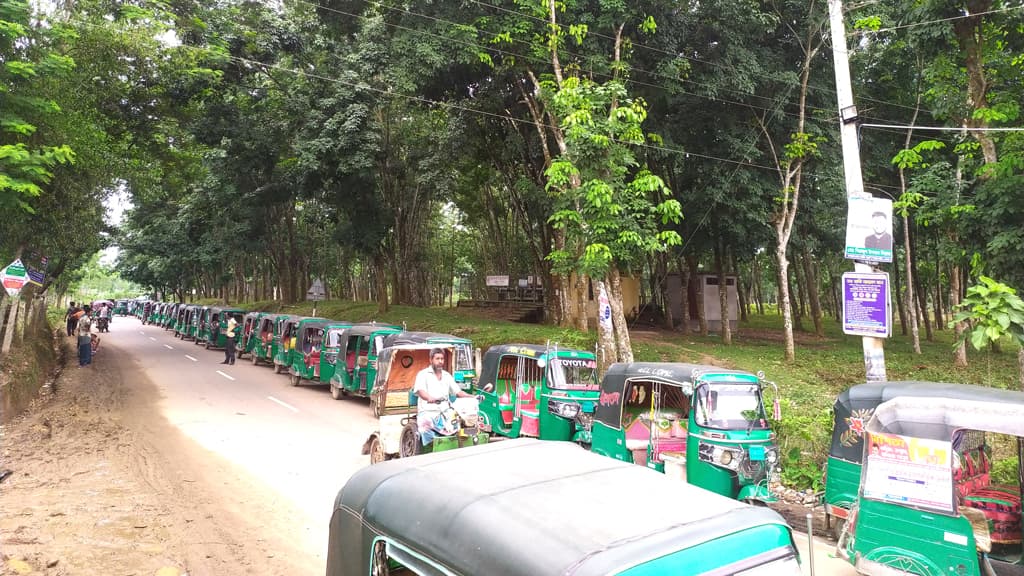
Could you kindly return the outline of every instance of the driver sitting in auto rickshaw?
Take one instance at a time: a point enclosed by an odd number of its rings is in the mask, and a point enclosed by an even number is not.
[[[469,398],[474,396],[463,391],[456,383],[452,375],[444,369],[446,356],[444,350],[434,347],[430,352],[430,366],[420,371],[416,377],[413,390],[418,399],[417,406],[417,423],[422,443],[425,446],[431,443],[437,431],[443,429],[443,422],[437,422],[443,417],[442,406],[450,401],[452,395],[462,398]]]

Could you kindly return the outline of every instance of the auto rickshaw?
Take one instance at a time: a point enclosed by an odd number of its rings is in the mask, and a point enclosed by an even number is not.
[[[383,348],[384,337],[403,331],[400,327],[374,323],[354,325],[346,329],[344,334],[343,353],[345,363],[343,369],[336,370],[330,382],[332,396],[336,398],[349,395],[372,397],[373,389],[377,371],[377,356]]]
[[[336,370],[339,355],[344,339],[344,331],[353,325],[351,322],[328,320],[300,324],[296,348],[292,354],[292,364],[289,370],[292,385],[298,385],[307,380],[322,384],[329,383]]]
[[[986,399],[1001,393],[990,387],[963,384],[910,381],[895,381],[862,384],[854,386],[838,395],[833,410],[834,422],[829,454],[826,465],[824,505],[826,516],[826,527],[831,529],[835,538],[839,538],[851,506],[856,499],[862,471],[863,437],[865,426],[878,406],[886,401],[898,397],[925,397],[967,400],[981,398]]]
[[[162,303],[158,302],[150,302],[149,305],[149,309],[145,311],[146,319],[146,323],[151,324],[156,324],[159,319],[159,310]]]
[[[610,366],[601,383],[600,399],[594,415],[592,450],[596,453],[648,467],[722,495],[744,501],[771,502],[776,501],[767,487],[778,461],[778,452],[764,407],[762,392],[764,387],[774,385],[753,374],[705,365],[673,363],[618,363]]]
[[[184,340],[194,337],[191,332],[191,328],[194,324],[195,317],[200,307],[193,304],[189,304],[178,310],[178,318],[174,331],[174,335],[178,338]]]
[[[924,576],[947,574],[969,576],[1018,575],[1024,572],[1021,532],[1021,502],[1020,479],[1024,473],[1020,456],[1024,454],[1024,393],[992,389],[989,398],[978,397],[970,400],[928,397],[897,397],[877,406],[865,427],[863,467],[857,496],[837,545],[837,552],[863,575],[882,575],[910,574]],[[1014,484],[996,486],[992,479],[994,462],[993,447],[1005,450],[1006,463],[1013,466]]]
[[[258,329],[261,319],[268,314],[264,312],[252,311],[245,314],[244,319],[241,326],[241,330],[239,346],[236,352],[238,358],[242,358],[247,353],[249,353],[258,341]]]
[[[117,300],[114,307],[113,314],[120,316],[124,316],[128,315],[128,300]]]
[[[373,399],[379,421],[378,430],[371,434],[363,446],[363,454],[370,454],[372,465],[395,457],[407,457],[430,452],[437,452],[486,443],[489,437],[488,433],[478,428],[479,406],[477,398],[458,398],[441,412],[444,416],[444,433],[434,431],[425,446],[417,424],[418,398],[413,390],[417,375],[430,366],[431,351],[441,349],[445,354],[445,370],[451,371],[456,353],[454,346],[436,344],[404,344],[384,348],[378,358],[379,368],[373,388]]]
[[[522,436],[537,437],[543,440],[573,441],[585,446],[590,444],[590,429],[596,404],[600,396],[595,355],[591,352],[528,344],[508,344],[490,347],[484,354],[478,388],[483,395],[481,409],[482,428],[496,435],[514,438]]]
[[[238,327],[242,325],[246,311],[242,309],[234,308],[211,307],[206,310],[205,320],[201,325],[201,330],[195,341],[196,344],[203,343],[206,349],[225,347],[227,340],[226,333],[229,319],[234,318]],[[234,337],[237,345],[240,338],[240,331],[236,330]]]
[[[292,363],[293,351],[297,345],[298,335],[301,323],[313,321],[323,321],[326,319],[320,318],[314,318],[298,316],[292,316],[285,320],[281,326],[279,345],[273,358],[275,373],[280,373],[288,371]]]
[[[473,387],[476,376],[474,351],[471,340],[446,334],[427,332],[404,331],[387,336],[384,340],[383,348],[403,344],[417,344],[421,343],[453,345],[455,349],[455,358],[452,373],[454,379],[462,388],[467,390]]]
[[[779,514],[766,508],[749,506],[695,487],[674,482],[650,470],[597,456],[565,443],[519,439],[387,461],[356,471],[341,490],[335,501],[329,529],[326,576],[347,576],[424,574],[454,576],[648,576],[668,574],[676,576],[742,575],[797,576],[802,572],[791,529]]]
[[[281,345],[283,331],[288,321],[301,319],[300,316],[285,314],[278,314],[265,317],[260,321],[259,330],[260,341],[255,344],[251,354],[252,365],[258,365],[262,361],[273,364]]]

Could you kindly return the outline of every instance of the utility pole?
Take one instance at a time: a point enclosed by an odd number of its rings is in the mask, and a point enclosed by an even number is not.
[[[846,39],[841,0],[828,0],[837,96],[839,112],[845,181],[848,199],[871,197],[864,190],[858,139],[857,112],[853,98]],[[887,381],[883,338],[863,336],[862,341],[867,381]],[[854,261],[855,272],[879,273],[874,265],[860,261]]]

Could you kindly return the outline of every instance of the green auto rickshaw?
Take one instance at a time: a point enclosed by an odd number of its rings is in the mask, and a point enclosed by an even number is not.
[[[202,342],[206,349],[217,348],[225,348],[227,341],[226,334],[229,320],[233,318],[236,323],[236,330],[234,336],[236,347],[240,339],[240,332],[239,328],[242,324],[246,310],[235,308],[212,307],[207,309],[201,331],[196,340],[197,344]]]
[[[828,459],[826,463],[824,506],[826,517],[826,527],[831,529],[835,538],[839,538],[851,507],[857,496],[862,471],[863,437],[865,426],[879,405],[896,397],[946,398],[964,400],[992,398],[992,394],[1002,394],[991,387],[963,384],[914,381],[894,381],[861,384],[844,391],[837,397],[833,410],[834,423]]]
[[[128,300],[117,300],[113,310],[113,314],[119,316],[124,316],[128,315]]]
[[[246,353],[250,353],[259,340],[258,335],[258,329],[261,319],[267,315],[265,312],[251,311],[245,314],[244,319],[242,323],[239,346],[236,352],[238,358],[242,358]]]
[[[300,324],[296,348],[291,356],[292,360],[289,372],[292,385],[298,385],[307,380],[322,384],[328,384],[335,373],[344,337],[345,330],[354,324],[350,322],[330,320]]]
[[[619,363],[610,366],[601,383],[600,399],[594,417],[591,449],[596,453],[651,468],[725,496],[745,501],[771,502],[775,500],[768,487],[778,461],[778,452],[764,407],[762,389],[770,384],[757,375],[712,366],[674,363]]]
[[[484,353],[478,387],[483,396],[480,408],[483,428],[496,435],[514,438],[522,436],[535,437],[545,440],[573,441],[585,446],[591,444],[590,432],[594,411],[599,395],[596,360],[593,352],[530,344],[506,344],[491,347]]]
[[[282,335],[286,325],[292,320],[296,321],[302,317],[288,314],[276,314],[262,318],[259,327],[259,333],[260,341],[255,344],[251,354],[252,365],[258,365],[261,360],[272,365],[282,345]]]
[[[174,332],[174,335],[178,338],[184,340],[194,337],[190,332],[190,327],[193,325],[195,316],[200,307],[191,303],[179,310],[179,315]]]
[[[362,454],[370,454],[371,465],[398,457],[406,457],[487,443],[490,435],[479,428],[479,398],[457,398],[438,408],[437,413],[442,416],[443,427],[430,430],[425,444],[417,420],[419,398],[413,391],[417,375],[431,366],[431,352],[440,348],[445,354],[445,370],[451,372],[456,354],[454,345],[430,344],[400,344],[384,348],[378,358],[378,368],[372,399],[378,421],[378,429],[364,442]]]
[[[350,395],[372,397],[374,383],[376,379],[378,355],[383,348],[384,337],[403,331],[399,327],[376,323],[355,324],[344,331],[342,356],[343,354],[345,364],[338,367],[330,381],[331,393],[334,398]]]
[[[693,486],[676,483],[648,469],[597,456],[567,443],[518,439],[386,461],[362,469],[353,474],[335,499],[328,535],[327,576],[439,575],[466,576],[797,576],[802,573],[792,531],[779,514],[766,508],[749,506]]]
[[[399,333],[388,335],[384,340],[383,347],[385,348],[397,345],[408,344],[440,344],[454,346],[455,356],[453,368],[451,372],[457,384],[464,389],[469,389],[473,387],[476,376],[474,349],[470,340],[447,334],[428,332],[403,331]]]
[[[856,498],[836,547],[840,556],[852,564],[861,575],[912,575],[1003,576],[1024,574],[1024,551],[1021,534],[1021,479],[1024,475],[1020,457],[1024,452],[1024,393],[991,389],[988,397],[968,400],[931,397],[896,397],[876,407],[864,429],[863,466]],[[998,485],[993,478],[1000,467],[1004,476],[1012,477],[1012,484]]]
[[[279,345],[273,359],[275,373],[282,373],[288,371],[293,361],[293,356],[300,354],[294,351],[298,344],[298,336],[301,326],[310,322],[321,322],[326,320],[322,318],[315,318],[299,316],[295,316],[289,318],[282,323],[279,341]]]

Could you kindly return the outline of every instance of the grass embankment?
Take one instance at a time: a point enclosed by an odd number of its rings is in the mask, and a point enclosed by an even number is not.
[[[0,422],[6,423],[24,411],[38,395],[40,389],[53,372],[58,359],[58,351],[55,347],[54,334],[50,327],[62,322],[63,311],[57,312],[51,309],[47,313],[46,320],[30,324],[25,328],[24,339],[15,338],[11,350],[0,362]]]
[[[685,336],[655,328],[636,327],[631,331],[636,360],[706,363],[754,372],[764,370],[767,379],[777,383],[782,400],[782,421],[776,425],[783,453],[784,479],[788,485],[803,487],[816,486],[820,480],[831,431],[831,409],[837,394],[852,385],[865,382],[861,338],[842,335],[841,326],[833,320],[826,320],[824,338],[798,331],[796,361],[787,364],[783,359],[783,337],[781,317],[752,315],[734,336],[732,346],[722,345],[718,336]],[[378,314],[376,303],[329,301],[317,305],[317,316],[354,321],[377,321],[406,326],[410,329],[448,333],[472,339],[475,345],[484,348],[501,343],[519,342],[532,343],[558,342],[560,346],[593,349],[595,335],[549,326],[513,323],[479,316],[470,309],[393,307],[386,314]],[[897,334],[886,342],[887,375],[890,380],[916,380],[967,383],[1014,389],[1018,380],[1015,348],[1009,345],[1001,353],[969,351],[970,366],[956,369],[952,362],[952,330],[935,331],[935,342],[925,342],[922,328],[922,355],[914,355],[910,337]],[[313,309],[309,302],[283,306],[278,302],[257,302],[239,305],[247,309],[310,315]]]

